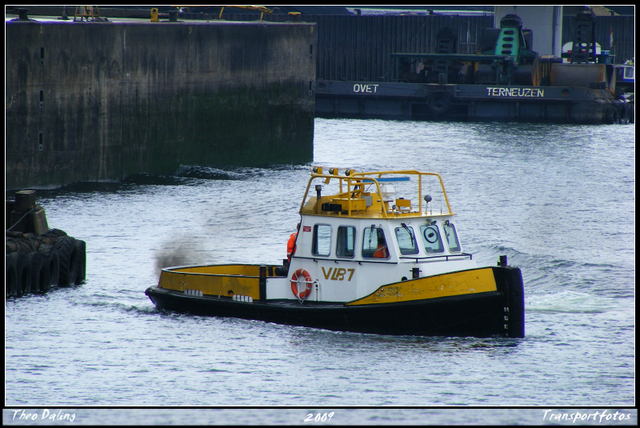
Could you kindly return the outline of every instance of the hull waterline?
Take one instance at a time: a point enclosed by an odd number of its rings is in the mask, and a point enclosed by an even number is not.
[[[158,309],[196,315],[231,317],[339,331],[396,335],[492,337],[490,336],[524,337],[524,296],[520,271],[516,268],[495,268],[499,291],[395,303],[349,306],[339,303],[329,303],[308,301],[274,300],[245,302],[217,296],[195,296],[151,286],[145,292]]]

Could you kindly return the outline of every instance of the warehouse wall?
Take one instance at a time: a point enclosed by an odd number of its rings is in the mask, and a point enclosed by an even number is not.
[[[318,39],[317,78],[325,80],[371,81],[377,82],[390,81],[395,65],[391,59],[391,53],[435,53],[436,34],[443,28],[451,28],[458,38],[458,53],[476,53],[483,48],[482,36],[485,28],[494,28],[494,18],[491,13],[485,16],[431,15],[305,15],[300,16],[301,21],[317,23]],[[615,63],[621,63],[635,56],[635,23],[634,16],[595,16],[595,36],[602,49],[609,49],[611,34],[614,42],[612,52],[615,56]],[[560,45],[573,40],[575,15],[567,15],[562,18],[562,37]],[[247,15],[230,13],[225,11],[224,16],[226,20],[247,20]],[[290,19],[287,15],[265,14],[263,19],[273,21]],[[534,51],[539,41],[544,41],[545,35],[541,35],[533,31]],[[524,29],[534,29],[524,21]],[[543,47],[541,54],[550,53]],[[259,14],[253,19],[259,19]]]

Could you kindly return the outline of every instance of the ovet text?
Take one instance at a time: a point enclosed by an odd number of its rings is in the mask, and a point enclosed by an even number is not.
[[[380,84],[365,84],[356,83],[353,87],[353,92],[358,93],[375,93],[377,92],[377,88]]]

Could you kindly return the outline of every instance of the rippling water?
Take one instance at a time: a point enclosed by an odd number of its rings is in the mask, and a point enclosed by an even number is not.
[[[38,201],[46,210],[49,225],[87,242],[87,282],[80,287],[56,290],[48,294],[6,301],[6,405],[4,421],[25,424],[13,411],[35,405],[41,423],[43,408],[71,407],[81,423],[286,424],[304,424],[305,416],[335,412],[329,423],[343,424],[452,423],[548,423],[544,412],[553,406],[608,407],[611,414],[618,409],[637,423],[637,411],[622,408],[635,405],[634,335],[635,323],[635,134],[633,126],[585,126],[501,123],[448,123],[316,119],[314,164],[362,169],[418,169],[442,174],[465,251],[472,252],[480,265],[494,265],[501,253],[522,270],[525,283],[526,335],[524,339],[433,338],[342,333],[253,321],[158,313],[143,291],[158,280],[158,265],[207,262],[278,263],[286,256],[286,242],[299,218],[297,211],[308,180],[309,166],[221,169],[184,166],[168,177],[137,176],[120,183],[77,184],[56,190],[38,192]],[[455,412],[430,406],[534,406],[528,409],[479,409]],[[144,406],[218,406],[222,409],[152,409]],[[135,406],[139,409],[101,410],[95,406]],[[396,409],[383,406],[417,406],[421,408]],[[365,410],[340,406],[375,406]],[[258,410],[234,406],[268,406]]]

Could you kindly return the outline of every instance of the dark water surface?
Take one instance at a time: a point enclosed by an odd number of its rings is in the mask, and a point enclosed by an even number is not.
[[[121,183],[91,183],[38,192],[38,203],[45,208],[49,225],[87,242],[87,279],[84,285],[6,302],[6,407],[3,413],[5,423],[43,424],[42,411],[63,406],[78,419],[57,421],[62,424],[404,424],[531,424],[554,423],[550,415],[576,412],[557,409],[545,414],[552,406],[578,406],[586,414],[605,408],[629,416],[622,421],[604,418],[598,424],[637,423],[637,411],[623,408],[635,405],[635,127],[493,123],[445,123],[315,119],[315,164],[368,170],[417,169],[442,174],[465,251],[472,252],[480,265],[494,265],[501,253],[522,270],[525,283],[526,331],[525,339],[400,337],[336,332],[242,320],[159,313],[143,291],[157,282],[159,265],[203,262],[278,263],[286,256],[286,243],[299,218],[298,210],[308,179],[310,165],[225,169],[182,167],[171,177],[136,176]],[[158,409],[145,406],[220,406],[226,409]],[[304,422],[305,416],[333,413],[330,421]],[[37,419],[27,421],[14,411],[31,407]],[[490,406],[464,410],[437,406]],[[135,406],[123,409],[95,409],[102,406]],[[343,408],[339,406],[374,406],[367,409]],[[267,406],[259,410],[234,406]],[[291,410],[276,406],[301,406]]]

